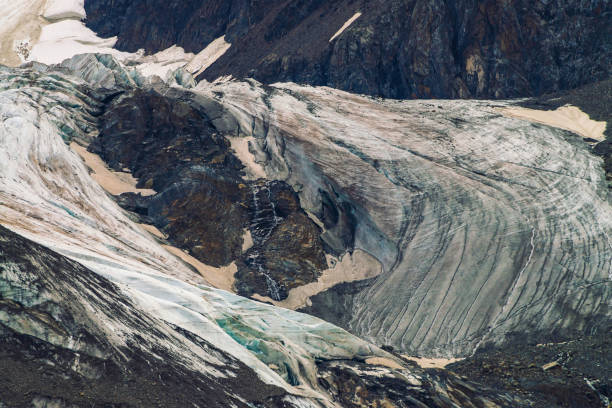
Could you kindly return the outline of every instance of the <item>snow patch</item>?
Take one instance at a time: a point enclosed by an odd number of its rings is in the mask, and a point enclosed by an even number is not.
[[[331,42],[338,37],[355,21],[363,14],[360,12],[356,12],[352,17],[348,19],[340,29],[330,38],[329,42]]]
[[[49,20],[73,19],[77,19],[81,20],[86,18],[86,13],[84,7],[84,0],[48,0],[43,15],[43,17]]]
[[[139,64],[135,66],[144,77],[157,76],[164,80],[167,80],[170,74],[179,68],[183,67],[191,61],[194,57],[194,53],[186,53],[183,48],[175,45],[170,47],[155,54],[138,58],[135,61]]]
[[[585,138],[601,141],[605,140],[606,121],[597,121],[590,119],[589,115],[584,112],[577,107],[569,105],[567,105],[554,110],[538,110],[519,107],[510,107],[501,110],[502,114],[507,116],[539,123],[571,131]]]
[[[227,52],[232,45],[225,40],[225,36],[221,36],[210,43],[206,48],[196,55],[190,63],[186,66],[186,70],[191,73],[196,77],[202,73],[222,56]]]
[[[18,66],[25,61],[24,56],[28,56],[32,43],[36,41],[40,33],[42,25],[49,24],[41,16],[45,4],[45,0],[20,0],[16,1],[6,0],[0,0],[0,64],[11,66]],[[28,50],[27,54],[23,52],[23,45]]]
[[[429,358],[415,357],[406,355],[402,355],[405,359],[416,362],[421,368],[437,368],[441,369],[446,367],[446,366],[455,362],[463,360],[462,358]]]
[[[110,54],[120,59],[124,59],[133,54],[118,51],[113,48],[117,40],[116,37],[104,39],[99,37],[79,20],[67,19],[43,27],[38,41],[32,49],[29,60],[41,62],[47,64],[56,64],[60,63],[64,60],[79,54],[92,53]]]

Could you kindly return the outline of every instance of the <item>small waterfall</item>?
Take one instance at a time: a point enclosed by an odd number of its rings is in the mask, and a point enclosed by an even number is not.
[[[264,244],[268,240],[274,229],[280,222],[283,219],[277,215],[275,203],[273,202],[270,189],[268,183],[252,186],[253,209],[254,211],[250,226],[250,230],[255,248]],[[253,267],[260,273],[265,276],[269,294],[271,298],[277,301],[281,301],[280,288],[278,283],[269,275],[264,267],[264,261],[260,253],[256,249],[249,254],[249,264]]]

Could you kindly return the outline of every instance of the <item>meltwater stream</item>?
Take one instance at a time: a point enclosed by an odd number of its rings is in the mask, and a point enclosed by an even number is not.
[[[273,231],[280,222],[283,219],[277,215],[276,207],[272,198],[268,182],[263,184],[252,186],[253,206],[253,215],[249,227],[255,248],[261,247],[269,238]],[[265,277],[268,288],[268,293],[272,299],[278,301],[282,300],[280,292],[281,289],[277,282],[271,277],[264,266],[264,260],[259,250],[255,250],[248,256],[249,264],[261,274]]]

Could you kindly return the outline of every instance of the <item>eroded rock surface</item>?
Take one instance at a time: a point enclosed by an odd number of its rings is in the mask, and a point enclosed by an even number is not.
[[[158,193],[150,197],[127,193],[121,196],[118,201],[125,208],[142,216],[142,221],[153,224],[166,234],[170,242],[183,249],[205,264],[218,267],[237,261],[236,289],[239,294],[249,296],[256,293],[277,300],[285,299],[290,289],[315,281],[327,264],[320,235],[322,231],[302,210],[298,196],[289,185],[281,181],[274,182],[251,180],[246,177],[243,164],[237,158],[228,137],[238,129],[227,129],[223,120],[219,120],[224,108],[215,101],[180,90],[160,85],[158,89],[150,88],[127,92],[110,102],[101,118],[101,132],[89,149],[98,154],[115,170],[129,169],[139,180],[140,187],[151,188]],[[245,230],[249,231],[252,242],[246,249],[244,239]]]

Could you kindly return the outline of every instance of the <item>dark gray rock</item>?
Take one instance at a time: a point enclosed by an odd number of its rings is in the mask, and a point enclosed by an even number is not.
[[[103,36],[119,35],[118,48],[132,51],[142,48],[151,53],[177,44],[192,52],[198,52],[223,34],[232,45],[228,52],[200,76],[209,80],[229,74],[239,78],[251,76],[265,83],[284,81],[330,86],[354,92],[394,98],[502,98],[537,95],[562,89],[569,89],[609,77],[612,58],[612,6],[608,0],[534,2],[525,0],[456,0],[443,2],[427,0],[359,0],[246,1],[242,0],[170,1],[88,0],[85,5],[88,17],[87,25]],[[341,36],[330,42],[330,38],[357,11],[364,13]]]

